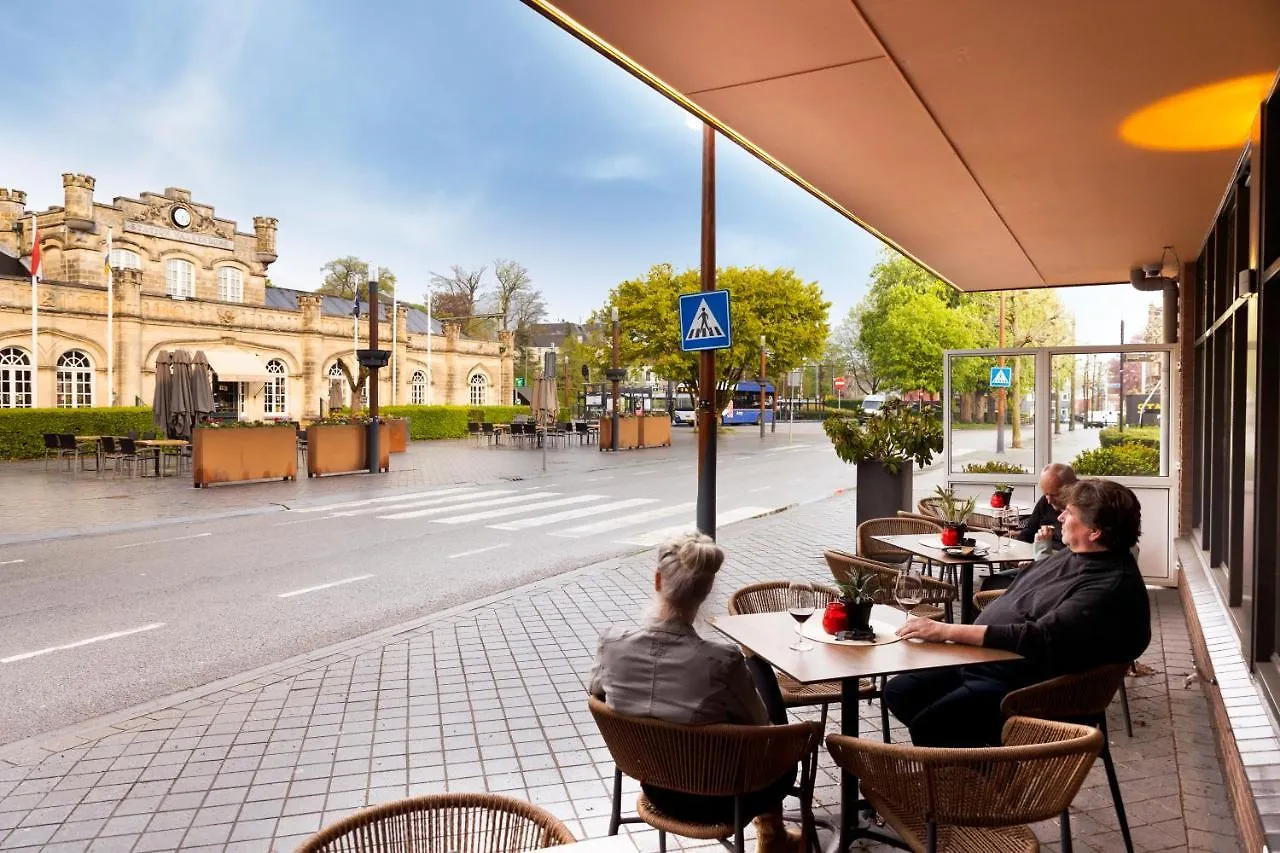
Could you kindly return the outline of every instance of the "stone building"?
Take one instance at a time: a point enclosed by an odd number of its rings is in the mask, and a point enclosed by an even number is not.
[[[237,230],[237,222],[217,217],[212,206],[194,201],[189,191],[176,188],[106,203],[94,201],[92,176],[64,173],[64,205],[36,212],[42,260],[42,279],[38,285],[38,352],[31,354],[31,219],[22,190],[0,188],[0,407],[30,407],[33,395],[41,408],[149,404],[153,396],[156,352],[175,349],[203,350],[216,375],[215,394],[221,410],[237,412],[244,419],[315,416],[330,403],[330,377],[341,376],[338,360],[353,365],[353,301],[267,285],[267,269],[276,259],[276,218],[254,217],[252,234]],[[401,304],[396,312],[395,382],[390,368],[381,371],[380,400],[385,404],[500,404],[510,401],[513,384],[513,342],[507,335],[495,342],[465,338],[458,324],[429,322],[425,313]],[[107,235],[111,236],[114,367],[108,389]],[[390,305],[384,303],[379,325],[381,347],[391,349]],[[368,346],[367,301],[358,324],[361,347]]]

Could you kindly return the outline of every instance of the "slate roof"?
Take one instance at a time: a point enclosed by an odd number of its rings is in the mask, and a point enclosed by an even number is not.
[[[307,292],[286,288],[272,287],[266,289],[265,306],[285,310],[298,310],[297,296]],[[440,322],[432,318],[429,326],[426,312],[410,306],[407,315],[407,330],[414,333],[427,333],[430,328],[435,335],[444,334]],[[351,317],[353,308],[353,299],[327,295],[322,297],[321,308],[322,315]],[[391,308],[390,301],[382,301],[380,305],[380,320],[384,321],[388,319]],[[362,316],[367,316],[368,310],[367,302],[362,299]]]

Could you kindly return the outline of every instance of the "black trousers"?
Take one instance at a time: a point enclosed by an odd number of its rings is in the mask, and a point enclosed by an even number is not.
[[[1013,690],[1034,682],[1036,677],[1022,668],[1000,665],[988,667],[964,667],[898,675],[887,682],[884,700],[893,715],[907,726],[914,745],[934,747],[979,747],[999,745],[1004,720],[1000,707],[1003,697]]]
[[[649,785],[641,785],[645,795],[656,808],[676,819],[698,822],[715,822],[732,823],[734,816],[733,797],[709,796],[694,795]],[[792,770],[766,788],[743,796],[742,813],[745,821],[767,812],[777,810],[790,789],[795,785],[796,769]]]

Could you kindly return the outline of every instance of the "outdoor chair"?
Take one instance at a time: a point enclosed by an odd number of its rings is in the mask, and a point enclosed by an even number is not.
[[[942,529],[939,523],[919,519],[895,517],[888,517],[867,520],[857,526],[857,555],[880,563],[909,568],[914,558],[911,553],[879,541],[873,538],[877,536],[900,535],[919,535],[940,534]]]
[[[574,434],[578,437],[580,447],[591,442],[591,434],[589,428],[589,424],[582,421],[573,423]]]
[[[936,526],[941,526],[941,520],[935,516],[930,516],[899,510],[896,515],[898,518],[911,519],[927,522]]]
[[[477,446],[479,446],[482,436],[482,430],[480,422],[469,421],[467,425],[468,431],[468,437],[474,439]]]
[[[481,422],[481,428],[482,432],[485,437],[488,444],[493,445],[496,439],[496,434],[494,428],[494,424],[491,422]]]
[[[117,444],[117,440],[111,436],[104,436],[101,438],[102,450],[102,457],[104,464],[109,460],[112,464],[114,473],[118,474],[119,466],[122,456],[122,452]]]
[[[730,595],[727,608],[730,615],[776,612],[786,612],[789,608],[788,595],[789,581],[766,581],[740,588]],[[825,730],[830,704],[841,702],[841,686],[839,681],[821,682],[807,685],[799,683],[785,673],[775,672],[784,708],[820,705],[820,723]],[[834,587],[815,584],[815,618],[820,619],[826,605],[839,597],[839,590]],[[880,697],[880,693],[871,679],[861,679],[858,697],[869,700]],[[882,706],[882,723],[886,743],[889,736],[887,708]],[[755,659],[749,652],[748,659]]]
[[[736,853],[744,853],[744,826],[751,816],[741,814],[742,796],[767,788],[798,764],[800,768],[799,800],[804,838],[814,839],[812,804],[814,778],[810,771],[812,757],[821,743],[822,729],[816,722],[758,726],[728,724],[680,725],[652,718],[633,717],[620,714],[595,697],[588,697],[589,708],[615,764],[609,835],[616,835],[622,823],[645,823],[659,831],[659,853],[666,853],[668,832],[687,838],[724,841],[732,836]],[[678,820],[656,809],[643,792],[637,797],[636,817],[621,817],[622,783],[623,774],[639,782],[693,795],[734,797],[735,820],[728,823],[707,823]]]
[[[877,591],[878,603],[894,604],[893,592],[896,581],[903,571],[895,567],[833,549],[829,549],[823,552],[829,568],[836,582],[849,582],[859,571],[872,573],[880,579]],[[958,595],[956,585],[927,576],[921,578],[923,597],[921,603],[910,611],[911,616],[953,622],[953,605]]]
[[[1062,815],[1078,791],[1102,745],[1103,735],[1093,727],[1013,716],[1003,724],[1002,746],[983,748],[933,748],[877,742],[833,734],[826,738],[828,748],[839,767],[858,776],[864,797],[913,851],[920,853],[993,853],[997,851],[1033,853],[1041,848],[1029,824]]]
[[[44,453],[45,469],[48,470],[48,463],[51,453],[55,459],[60,458],[60,447],[57,434],[43,433],[44,447]]]
[[[119,445],[120,461],[124,462],[132,477],[135,471],[141,476],[140,464],[149,461],[155,461],[155,448],[138,448],[132,438],[120,438]]]
[[[419,851],[466,851],[470,853],[519,853],[574,843],[576,839],[558,818],[537,806],[502,795],[482,793],[440,793],[413,797],[367,808],[322,829],[302,843],[296,853],[415,853]]]
[[[80,460],[81,467],[83,467],[82,454],[82,446],[77,442],[74,434],[59,434],[57,437],[59,448],[58,453],[58,457],[67,460],[68,470],[73,470],[73,464],[75,460]]]
[[[1123,689],[1130,663],[1121,663],[1102,666],[1085,672],[1061,676],[1016,690],[1005,696],[1001,708],[1006,717],[1029,717],[1094,726],[1102,733],[1101,754],[1125,848],[1130,853],[1134,849],[1113,759],[1110,752],[1106,716],[1106,709],[1117,693]],[[1061,823],[1065,850],[1069,850],[1066,840],[1069,836],[1068,801],[1062,808]]]

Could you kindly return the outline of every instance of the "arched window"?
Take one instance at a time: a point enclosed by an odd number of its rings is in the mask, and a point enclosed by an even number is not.
[[[470,391],[470,404],[473,406],[482,406],[487,405],[487,395],[488,381],[486,376],[481,373],[476,373],[469,379]]]
[[[169,259],[166,264],[167,284],[167,292],[169,296],[176,298],[189,298],[194,296],[194,267],[190,262],[179,259]]]
[[[112,248],[109,258],[109,264],[114,269],[130,269],[141,270],[140,256],[135,252],[131,250],[123,248]]]
[[[426,374],[422,371],[415,371],[411,379],[411,397],[410,401],[411,405],[425,405],[426,397],[427,383]]]
[[[266,363],[266,370],[272,377],[265,382],[264,389],[264,414],[287,414],[287,370],[283,362],[278,359],[272,359]]]
[[[32,406],[32,376],[31,363],[25,350],[14,347],[0,348],[0,408],[28,408]]]
[[[242,271],[234,267],[224,266],[217,269],[217,276],[218,300],[228,302],[243,302],[243,276]]]
[[[328,372],[328,377],[331,381],[335,379],[339,380],[342,389],[341,393],[344,407],[349,403],[350,397],[349,385],[346,380],[345,375],[336,361],[330,368]]]
[[[92,407],[93,373],[92,364],[87,354],[79,350],[70,350],[60,356],[57,362],[56,379],[56,406],[62,408]]]

